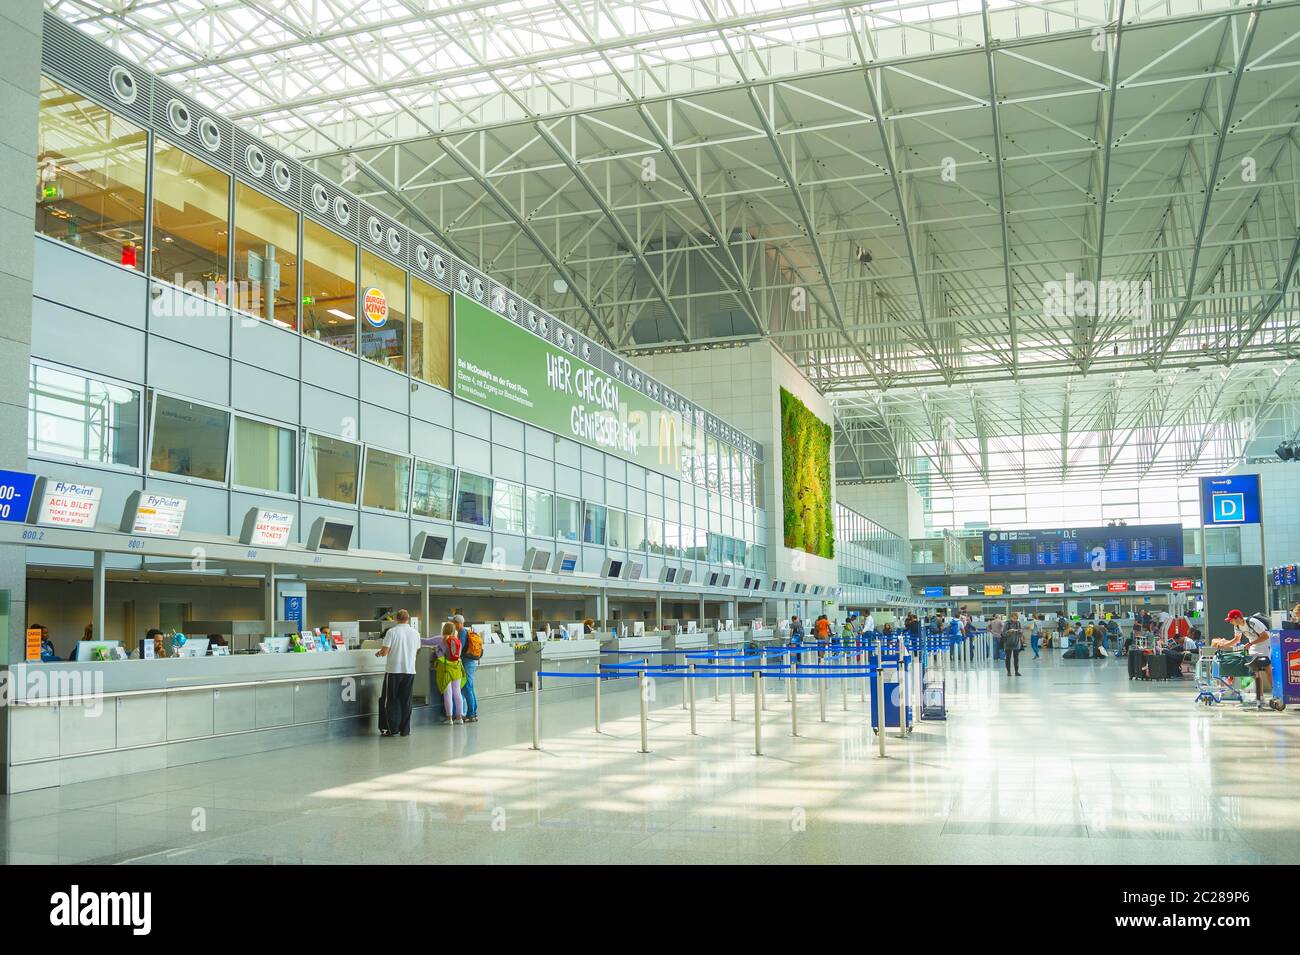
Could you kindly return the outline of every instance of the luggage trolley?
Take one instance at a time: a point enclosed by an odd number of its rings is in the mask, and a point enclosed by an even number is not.
[[[1196,702],[1209,706],[1225,702],[1245,702],[1240,686],[1231,681],[1250,676],[1243,654],[1223,654],[1217,651],[1203,651],[1198,657],[1195,670]]]

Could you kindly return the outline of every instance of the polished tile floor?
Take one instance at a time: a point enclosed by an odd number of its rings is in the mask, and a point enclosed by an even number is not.
[[[0,799],[4,857],[11,862],[171,863],[518,862],[736,863],[829,862],[1243,863],[1300,861],[1300,712],[1258,713],[1233,705],[1195,706],[1191,684],[1130,683],[1121,661],[1065,661],[1049,650],[1040,662],[1026,659],[1021,679],[1008,679],[999,667],[957,672],[949,682],[949,721],[921,724],[909,740],[888,739],[888,759],[880,761],[855,688],[845,713],[837,683],[832,685],[824,724],[811,686],[800,701],[800,738],[793,738],[783,693],[771,692],[764,722],[766,756],[754,757],[751,697],[741,696],[732,724],[726,694],[715,704],[712,683],[700,681],[698,737],[691,737],[678,685],[662,684],[650,721],[651,755],[640,755],[635,692],[605,693],[603,735],[593,734],[591,698],[547,703],[542,753],[532,751],[529,708],[490,710],[472,727],[419,726],[407,740],[364,736]]]

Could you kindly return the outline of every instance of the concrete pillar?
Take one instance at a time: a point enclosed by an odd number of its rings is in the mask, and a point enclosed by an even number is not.
[[[263,597],[265,632],[268,637],[275,635],[275,624],[277,616],[277,599],[275,579],[275,563],[269,563],[266,568],[263,589]]]
[[[662,591],[657,591],[655,597],[655,630],[662,630],[663,626],[663,596]]]
[[[34,250],[34,191],[37,145],[37,126],[43,6],[41,0],[8,0],[0,6],[0,36],[6,38],[0,64],[0,152],[0,303],[0,354],[4,355],[6,373],[0,376],[0,469],[27,471],[27,399],[32,319],[32,289]],[[18,546],[0,547],[0,630],[7,614],[7,632],[3,633],[7,663],[19,663],[25,658],[26,594],[25,548]],[[0,724],[0,740],[8,734]]]
[[[422,578],[421,587],[420,624],[422,635],[427,636],[435,634],[431,617],[432,613],[429,575],[425,574]]]
[[[525,615],[528,627],[528,635],[531,638],[536,629],[534,621],[534,596],[533,583],[530,581],[525,584]]]
[[[92,617],[91,621],[93,628],[92,637],[97,640],[105,639],[106,571],[106,559],[103,551],[97,550],[93,554],[92,587]]]

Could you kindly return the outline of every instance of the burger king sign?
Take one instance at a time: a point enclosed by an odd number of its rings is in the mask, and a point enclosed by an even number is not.
[[[372,327],[381,328],[387,323],[389,308],[385,294],[378,287],[369,287],[363,292],[362,308],[363,314],[366,320]]]

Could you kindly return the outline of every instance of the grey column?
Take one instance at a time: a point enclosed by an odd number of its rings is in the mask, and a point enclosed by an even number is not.
[[[263,587],[265,630],[267,637],[275,636],[275,624],[277,616],[276,571],[274,562],[267,565]],[[306,625],[305,619],[302,626]]]
[[[431,604],[430,581],[429,575],[425,574],[422,578],[421,589],[420,621],[424,636],[431,635],[435,633],[431,619]]]
[[[105,628],[106,561],[104,551],[96,550],[93,554],[92,589],[92,612],[93,638],[97,640],[106,639]]]
[[[530,639],[535,631],[534,616],[534,596],[533,585],[530,580],[525,587],[525,614],[528,627],[528,635]]]
[[[42,0],[8,0],[0,6],[0,37],[4,37],[4,54],[0,59],[0,146],[0,270],[0,354],[5,372],[0,375],[0,469],[27,471],[27,399],[32,319],[32,286],[34,263],[34,194],[42,21]],[[7,664],[21,662],[25,657],[26,595],[25,547],[16,546],[0,547],[0,621],[8,602],[8,631],[3,634]],[[7,735],[0,712],[0,747]]]
[[[699,599],[699,611],[698,615],[699,625],[702,628],[705,617],[705,598],[702,592]]]
[[[655,630],[662,630],[663,626],[663,596],[662,591],[657,591],[655,597]]]

